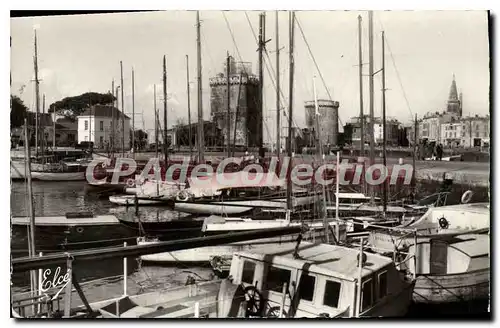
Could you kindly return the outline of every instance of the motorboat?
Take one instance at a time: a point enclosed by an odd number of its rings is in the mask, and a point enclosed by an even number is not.
[[[432,239],[419,242],[409,248],[408,257],[417,255],[416,269],[413,261],[407,261],[409,271],[416,274],[416,282],[413,299],[417,303],[437,304],[448,303],[458,303],[471,301],[486,300],[490,297],[490,240],[489,235],[481,235],[468,234],[457,236],[449,240]]]
[[[390,252],[396,249],[403,249],[414,243],[415,237],[420,242],[433,239],[449,239],[462,234],[476,234],[488,232],[490,228],[490,207],[489,203],[470,203],[429,208],[423,216],[417,217],[409,218],[402,225],[389,229],[380,229],[370,232],[369,242],[377,251],[384,252]]]

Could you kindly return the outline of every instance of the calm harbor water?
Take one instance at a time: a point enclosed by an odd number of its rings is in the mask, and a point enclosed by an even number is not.
[[[112,214],[118,217],[135,217],[135,211],[133,207],[126,208],[116,206],[110,203],[107,197],[100,197],[96,193],[86,191],[84,182],[47,182],[33,181],[33,189],[35,213],[38,216],[61,216],[68,212],[75,212],[88,211],[97,215]],[[128,280],[128,294],[134,294],[162,290],[173,286],[185,284],[188,276],[192,276],[199,280],[205,280],[212,279],[213,275],[212,271],[208,264],[200,267],[193,267],[182,264],[167,266],[142,265],[138,259],[129,258],[127,266]],[[123,294],[123,259],[110,259],[102,261],[74,263],[74,270],[87,298],[91,302],[116,297]],[[27,216],[27,190],[24,182],[11,182],[11,216]],[[168,220],[175,220],[185,216],[164,208],[150,207],[140,207],[138,213],[141,220],[145,221]],[[484,188],[477,188],[454,184],[452,188],[452,192],[448,200],[449,205],[458,203],[463,192],[470,189],[474,192],[473,201],[489,201],[488,189]],[[17,273],[12,276],[12,289],[14,293],[29,291],[29,273]],[[414,317],[432,317],[445,315],[435,307],[415,307],[411,309],[409,316]],[[437,192],[440,186],[440,182],[419,182],[417,186],[418,198]],[[452,306],[452,313],[468,313],[469,310],[486,316],[487,302],[479,304],[479,311],[470,309],[478,304],[463,304],[459,306]],[[81,304],[79,298],[74,295],[73,300],[75,306]],[[62,272],[66,271],[63,265]],[[108,277],[112,278],[103,280]]]
[[[79,212],[88,211],[97,215],[112,214],[118,217],[136,217],[134,208],[119,207],[110,203],[107,197],[100,197],[95,193],[87,192],[84,183],[80,181],[70,182],[51,182],[33,181],[33,190],[35,214],[39,216],[62,216],[69,212]],[[211,278],[212,271],[208,264],[203,267],[190,267],[181,264],[174,266],[159,266],[143,265],[135,258],[129,258],[127,267],[128,275],[128,290],[130,294],[157,290],[184,283],[189,275],[194,276],[200,280]],[[74,271],[82,285],[90,302],[120,295],[123,291],[122,277],[123,273],[123,259],[109,259],[108,260],[79,263],[74,262]],[[11,182],[11,216],[28,216],[26,183],[22,182]],[[167,220],[174,220],[184,216],[184,215],[163,208],[153,207],[140,207],[139,216],[142,221]],[[29,272],[20,274],[16,273],[12,277],[12,286],[15,293],[29,290]],[[121,276],[114,279],[103,281],[99,279],[115,276]],[[62,271],[65,272],[65,268],[61,267]]]

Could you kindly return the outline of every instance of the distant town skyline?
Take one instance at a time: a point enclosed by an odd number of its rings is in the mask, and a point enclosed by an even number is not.
[[[131,114],[131,68],[135,70],[135,91],[136,128],[144,128],[150,133],[154,126],[153,103],[153,84],[157,85],[157,106],[162,117],[161,86],[162,55],[167,55],[169,127],[181,119],[187,121],[186,63],[185,54],[189,55],[192,121],[196,121],[197,102],[196,83],[196,36],[194,11],[164,11],[153,12],[11,18],[11,55],[12,93],[20,96],[28,107],[34,108],[33,67],[33,28],[37,29],[41,93],[46,94],[46,107],[57,100],[90,91],[105,93],[110,90],[112,78],[119,86],[121,59],[124,69],[125,113]],[[387,115],[405,123],[410,121],[416,112],[421,118],[426,112],[446,111],[449,90],[454,74],[459,92],[463,92],[463,115],[489,115],[489,52],[487,11],[374,11],[374,66],[376,72],[381,66],[381,50],[380,31],[385,30],[386,39]],[[297,11],[298,20],[333,100],[340,102],[339,114],[342,126],[353,116],[359,115],[357,16],[363,17],[363,62],[368,64],[368,15],[366,11]],[[210,118],[210,99],[209,78],[222,71],[227,51],[239,61],[251,62],[253,73],[257,72],[257,44],[253,36],[258,34],[258,11],[201,11],[203,86],[203,108],[205,120]],[[305,102],[313,99],[312,80],[315,75],[319,98],[328,99],[328,95],[311,58],[299,27],[295,26],[295,50],[294,121],[301,127],[305,126]],[[275,71],[275,13],[267,11],[266,16],[266,34],[268,54],[264,73],[264,141],[275,140],[275,92],[268,68]],[[280,78],[285,104],[288,104],[288,12],[279,12],[279,20],[281,56],[280,61]],[[381,78],[379,73],[375,78],[375,116],[381,116]],[[364,113],[369,114],[368,77],[364,77]],[[364,65],[364,73],[368,74],[368,65]]]

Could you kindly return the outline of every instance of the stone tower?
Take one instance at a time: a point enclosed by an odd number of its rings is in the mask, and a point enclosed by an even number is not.
[[[252,73],[251,63],[243,62],[237,62],[231,57],[229,73],[230,85],[230,110],[231,122],[229,126],[229,132],[227,121],[228,116],[227,101],[227,68],[225,63],[223,67],[223,71],[210,79],[211,96],[210,101],[212,119],[221,130],[224,137],[224,144],[225,146],[229,137],[231,145],[240,146],[255,147],[259,145],[259,139],[262,135],[262,131],[259,130],[258,120],[262,114],[259,109],[258,105],[259,81],[257,76]],[[238,94],[240,98],[238,102]]]
[[[319,121],[320,135],[323,147],[324,146],[328,145],[337,146],[339,129],[338,124],[338,117],[339,103],[338,101],[324,100],[318,100],[319,113],[320,113]],[[314,101],[305,101],[306,121],[306,127],[312,131],[316,129],[316,110]]]

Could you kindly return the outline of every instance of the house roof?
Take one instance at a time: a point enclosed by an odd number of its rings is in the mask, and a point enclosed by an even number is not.
[[[56,121],[56,129],[59,130],[77,130],[78,126],[77,122],[66,118],[61,118]]]
[[[122,113],[119,109],[113,106],[107,105],[93,105],[92,107],[86,108],[84,112],[83,112],[78,116],[85,116],[106,117],[113,117],[113,116],[117,119],[121,119],[123,115],[124,119],[131,119],[127,115]]]

